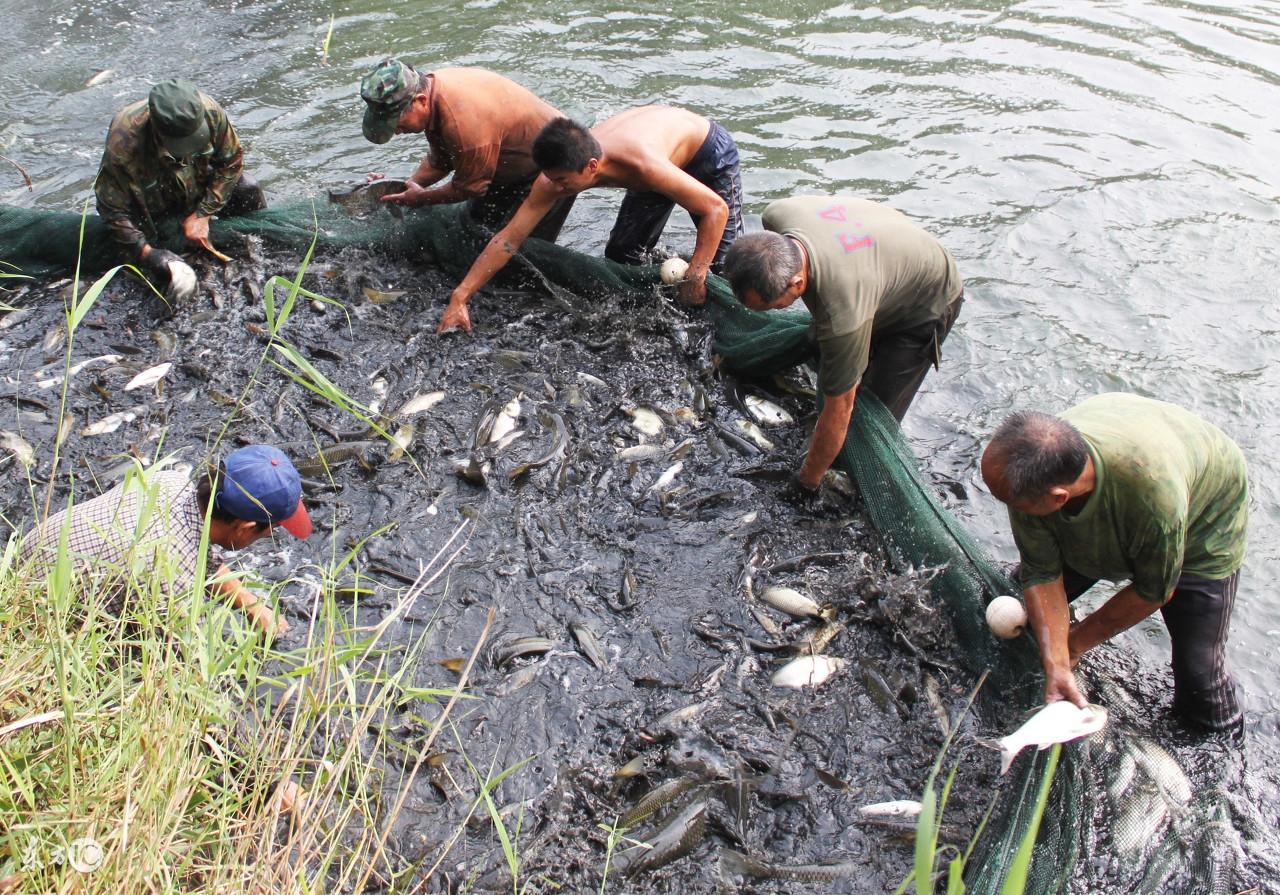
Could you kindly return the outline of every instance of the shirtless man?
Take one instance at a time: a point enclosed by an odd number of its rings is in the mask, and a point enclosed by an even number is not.
[[[564,117],[548,123],[533,142],[533,160],[542,173],[508,225],[495,235],[453,292],[437,331],[442,333],[456,326],[471,332],[468,301],[507,263],[557,201],[593,187],[623,187],[627,191],[605,253],[608,258],[625,263],[642,263],[655,245],[675,203],[687,210],[698,228],[691,264],[679,292],[684,301],[697,305],[704,303],[706,272],[719,265],[733,240],[742,232],[741,193],[737,148],[729,134],[718,124],[687,110],[649,105],[623,112],[590,130]]]

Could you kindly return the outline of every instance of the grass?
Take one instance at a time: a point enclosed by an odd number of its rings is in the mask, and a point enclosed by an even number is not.
[[[99,569],[97,576],[78,572],[67,549],[65,529],[53,560],[39,568],[21,560],[21,537],[12,534],[0,554],[0,893],[234,892],[238,895],[363,890],[373,883],[409,878],[421,889],[464,832],[413,857],[390,852],[388,838],[435,742],[466,693],[470,673],[493,621],[493,610],[453,688],[415,687],[413,680],[430,626],[406,644],[395,625],[466,547],[472,522],[464,520],[380,620],[369,626],[336,599],[337,581],[351,578],[359,545],[343,552],[331,542],[327,561],[310,571],[316,580],[304,643],[284,654],[266,646],[238,612],[205,595],[203,562],[191,587],[176,594],[164,585],[173,571],[162,562],[141,569]],[[309,249],[294,278],[272,277],[262,293],[270,336],[231,414],[209,448],[212,457],[265,370],[283,373],[388,437],[371,414],[305,362],[282,336],[298,297],[330,301],[300,286],[312,253]],[[402,749],[389,735],[387,721],[430,703],[438,708],[418,760],[397,777],[384,759]],[[119,267],[81,291],[78,271],[64,320],[69,370],[77,330]],[[168,464],[143,460],[125,478],[156,505],[154,474]],[[493,810],[492,791],[519,766],[485,778],[472,807]],[[121,583],[126,609],[118,613],[105,610],[104,576]],[[301,783],[307,795],[287,815],[278,796],[281,782]],[[30,485],[38,519],[51,510],[52,486],[41,502]],[[49,482],[55,480],[61,442],[53,444]],[[499,840],[514,848],[497,815]],[[58,413],[65,414],[68,393],[65,379]]]

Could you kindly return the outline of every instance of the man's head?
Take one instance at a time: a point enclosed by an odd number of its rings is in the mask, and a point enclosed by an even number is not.
[[[1019,411],[1008,416],[997,429],[981,460],[981,469],[984,480],[995,497],[1017,511],[1037,516],[1047,515],[1061,509],[1074,495],[1072,488],[1082,476],[1089,461],[1088,447],[1080,432],[1068,422],[1052,415],[1030,411]]]
[[[239,549],[268,534],[273,527],[280,527],[301,539],[308,537],[313,527],[301,499],[301,481],[297,470],[285,455],[273,446],[255,444],[238,449],[227,456],[216,475],[209,475],[201,482],[197,493],[204,506],[209,507],[216,532],[211,531],[210,539],[229,549]]]
[[[151,125],[160,144],[169,155],[176,159],[184,159],[202,153],[211,146],[211,134],[202,97],[194,84],[183,79],[170,79],[155,85],[150,92],[148,102]]]
[[[584,126],[568,118],[560,117],[548,122],[539,133],[532,144],[531,153],[535,164],[547,178],[564,193],[575,194],[590,186],[598,169],[603,150],[593,134]]]
[[[395,133],[421,131],[426,127],[425,117],[417,127],[408,126],[413,122],[402,121],[402,116],[420,118],[426,111],[417,107],[427,105],[427,98],[422,94],[423,76],[410,65],[397,59],[384,59],[361,82],[361,96],[367,105],[363,121],[363,132],[366,139],[377,144],[386,143]],[[415,99],[423,95],[421,103]]]
[[[764,310],[789,306],[803,294],[809,283],[800,247],[790,238],[771,231],[762,231],[741,236],[731,245],[724,259],[724,274],[739,301],[753,310]]]

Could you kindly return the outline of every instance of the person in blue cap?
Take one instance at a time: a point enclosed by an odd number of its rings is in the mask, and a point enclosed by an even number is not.
[[[171,595],[178,596],[193,586],[202,551],[210,552],[206,569],[217,569],[205,580],[210,593],[228,600],[271,637],[287,631],[287,623],[231,573],[213,548],[239,550],[281,529],[302,540],[309,536],[313,526],[302,501],[300,476],[290,460],[274,446],[255,444],[232,451],[217,468],[209,470],[193,482],[186,473],[168,468],[131,477],[102,495],[50,516],[23,541],[23,556],[41,566],[52,567],[63,538],[85,592],[106,594],[108,608],[119,612],[132,585],[145,588],[159,575]]]

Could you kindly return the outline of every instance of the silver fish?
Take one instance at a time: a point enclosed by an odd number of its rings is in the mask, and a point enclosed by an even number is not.
[[[97,73],[88,79],[85,84],[85,88],[91,88],[100,85],[109,79],[115,74],[115,70],[108,68]]]
[[[81,430],[81,434],[87,436],[93,436],[115,432],[122,424],[136,420],[141,411],[137,408],[117,412],[88,425]]]
[[[123,357],[119,354],[108,354],[90,358],[72,365],[66,372],[65,376],[61,374],[50,378],[37,380],[36,384],[39,389],[44,390],[55,387],[63,382],[64,378],[68,379],[74,376],[84,369],[97,363],[110,364],[118,363]]]
[[[6,430],[0,430],[0,448],[11,452],[25,467],[31,467],[35,461],[35,453],[33,448],[20,434]]]
[[[366,286],[362,290],[367,299],[372,303],[378,305],[391,303],[407,294],[407,290],[400,290],[384,291]]]
[[[774,444],[755,423],[749,420],[739,419],[735,421],[736,427],[740,430],[760,449],[768,451],[774,449]]]
[[[666,456],[667,450],[658,445],[652,444],[639,444],[619,450],[615,456],[617,460],[628,462],[643,462]]]
[[[412,423],[406,423],[400,427],[391,438],[392,449],[388,455],[388,462],[395,462],[405,455],[413,440],[416,433],[416,426]]]
[[[774,686],[786,687],[798,689],[807,686],[817,687],[846,665],[846,660],[840,658],[821,655],[810,656],[801,656],[789,662],[774,673],[771,679]]]
[[[491,654],[492,662],[495,667],[502,667],[517,658],[530,655],[536,655],[546,653],[556,646],[555,642],[547,638],[538,636],[522,636],[506,640],[495,645]]]
[[[650,408],[638,407],[633,410],[627,411],[631,418],[633,426],[642,433],[651,437],[659,435],[663,428],[663,422],[660,416]]]
[[[794,422],[794,416],[778,405],[765,399],[749,394],[745,399],[745,405],[757,422],[766,425],[786,425]]]
[[[645,492],[646,497],[655,492],[661,492],[670,485],[683,469],[684,465],[682,461],[678,461],[667,469],[659,477]]]
[[[502,408],[495,419],[485,442],[491,444],[499,441],[515,429],[521,413],[520,395],[509,400]]]
[[[328,196],[330,203],[337,205],[350,215],[357,218],[367,217],[383,207],[395,216],[402,217],[404,212],[398,205],[380,201],[385,195],[404,192],[406,185],[406,181],[393,179],[378,179],[373,181],[362,183],[350,188],[329,191]]]
[[[428,411],[443,399],[446,393],[442,391],[431,391],[418,394],[406,401],[395,414],[399,417],[405,417]]]
[[[195,294],[198,284],[198,279],[193,269],[185,261],[177,260],[168,263],[170,281],[164,296],[171,302],[178,303],[189,301]]]
[[[650,741],[655,741],[674,734],[701,715],[708,703],[704,701],[676,708],[665,713],[658,718],[642,732],[642,736]]]
[[[582,623],[574,623],[570,625],[570,630],[582,653],[598,670],[604,670],[608,664],[603,647],[597,636],[589,627]]]
[[[145,370],[134,376],[122,389],[127,392],[153,385],[163,379],[174,365],[170,362],[166,362]]]
[[[885,802],[870,804],[859,808],[859,814],[864,818],[870,820],[884,820],[907,821],[918,819],[923,806],[919,801],[911,800],[894,800]]]
[[[1044,706],[1013,733],[999,740],[1002,760],[1000,775],[1007,773],[1014,759],[1023,748],[1034,745],[1042,749],[1054,744],[1067,742],[1100,731],[1107,723],[1107,709],[1094,705],[1089,705],[1082,709],[1064,700]]]
[[[578,378],[583,382],[587,384],[599,387],[607,387],[607,383],[603,380],[589,373],[580,371],[577,374]]]
[[[791,588],[780,586],[771,586],[763,590],[759,596],[762,601],[779,610],[795,617],[824,618],[824,609],[811,598]]]

